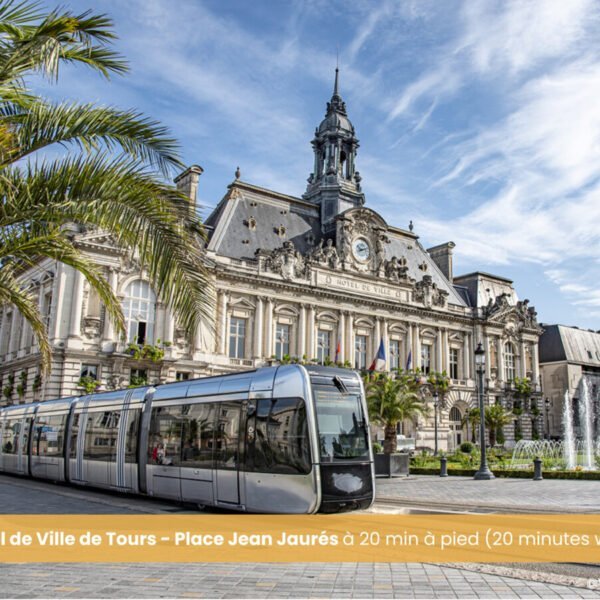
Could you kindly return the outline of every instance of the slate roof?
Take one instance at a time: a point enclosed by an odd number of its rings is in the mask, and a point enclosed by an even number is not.
[[[296,249],[304,254],[312,248],[309,242],[311,236],[317,244],[323,236],[326,240],[330,236],[321,233],[319,207],[315,204],[236,180],[230,187],[230,191],[206,220],[206,224],[214,229],[210,235],[209,249],[218,255],[236,259],[253,260],[257,249],[272,250],[281,247],[284,241],[293,241]],[[437,287],[449,293],[448,302],[455,305],[468,306],[464,293],[459,293],[446,278],[414,234],[392,227],[388,232],[390,243],[385,246],[386,259],[405,257],[407,261],[408,275],[418,281],[422,280],[424,275],[430,275]],[[248,222],[253,217],[256,221],[255,231],[248,228]],[[278,236],[277,229],[281,226],[286,227],[285,237]],[[424,263],[428,266],[425,271],[418,267]]]
[[[539,345],[539,351],[540,363],[545,363],[566,361],[570,363],[585,366],[600,367],[600,333],[588,330],[560,325],[547,325],[543,324],[544,332],[540,338]]]

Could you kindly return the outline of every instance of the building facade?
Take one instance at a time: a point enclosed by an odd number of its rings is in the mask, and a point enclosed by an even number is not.
[[[205,256],[214,278],[215,306],[212,322],[203,322],[191,337],[182,330],[168,307],[162,304],[136,262],[103,232],[78,230],[77,243],[105,270],[108,280],[121,299],[127,322],[127,341],[118,340],[100,302],[81,275],[60,263],[43,262],[25,274],[22,281],[39,297],[39,305],[47,321],[54,352],[51,376],[44,380],[39,377],[38,351],[31,333],[18,313],[9,307],[2,309],[0,331],[0,370],[5,402],[33,401],[83,393],[82,376],[99,383],[106,390],[143,382],[155,383],[254,368],[277,360],[336,361],[360,369],[368,367],[383,339],[387,368],[419,369],[422,374],[446,371],[452,383],[439,412],[438,439],[439,449],[451,449],[467,439],[466,412],[477,403],[474,351],[480,341],[486,351],[486,401],[511,405],[514,378],[528,377],[539,392],[538,341],[541,331],[529,301],[519,301],[510,280],[480,272],[455,277],[453,270],[453,241],[425,250],[411,223],[405,228],[387,223],[376,211],[367,206],[357,165],[358,140],[338,88],[337,70],[334,92],[312,142],[315,160],[305,193],[298,198],[262,188],[241,180],[239,168],[225,195],[205,222],[209,236]],[[417,446],[434,447],[434,429],[433,416],[404,424],[404,435],[415,437]],[[535,434],[537,416],[524,415],[518,428],[506,427],[506,443]],[[202,169],[195,165],[177,177],[176,184],[194,200]],[[152,348],[142,353],[132,351],[131,343]],[[22,379],[26,383],[19,393],[16,389]]]
[[[600,432],[600,332],[561,325],[549,325],[543,324],[544,332],[540,339],[540,366],[548,431],[551,438],[563,438],[563,420],[566,392],[572,403],[573,422],[576,436],[582,438],[581,424],[585,421],[584,411],[590,411],[593,439],[597,439]]]

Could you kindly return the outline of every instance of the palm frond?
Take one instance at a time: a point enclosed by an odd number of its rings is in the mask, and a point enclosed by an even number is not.
[[[11,305],[18,310],[31,327],[33,333],[38,341],[41,357],[41,365],[43,373],[48,373],[50,369],[52,353],[45,324],[39,311],[37,304],[31,294],[21,288],[19,281],[15,278],[11,269],[7,268],[0,268],[0,307],[6,305]]]
[[[179,148],[177,142],[169,136],[167,128],[135,111],[125,111],[110,107],[97,107],[92,104],[64,103],[53,104],[39,100],[29,103],[23,108],[13,104],[0,105],[0,123],[13,131],[14,150],[8,154],[4,164],[19,160],[31,153],[55,144],[72,144],[88,152],[104,147],[111,151],[118,147],[124,152],[134,158],[160,170],[167,176],[175,168],[184,167],[178,157]]]

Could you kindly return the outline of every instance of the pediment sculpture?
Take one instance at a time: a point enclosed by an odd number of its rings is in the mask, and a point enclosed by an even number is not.
[[[277,274],[288,280],[296,278],[303,279],[307,278],[309,269],[308,261],[304,258],[300,252],[295,249],[295,244],[291,241],[284,241],[282,247],[269,251],[259,249],[256,253],[259,263],[259,269]]]
[[[424,275],[422,280],[416,283],[413,293],[413,301],[423,303],[423,305],[429,308],[433,306],[441,307],[445,307],[449,293],[439,288],[430,275]]]

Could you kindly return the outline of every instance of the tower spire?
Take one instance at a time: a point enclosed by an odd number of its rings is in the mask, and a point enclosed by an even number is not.
[[[340,67],[336,66],[335,73],[335,80],[334,87],[333,96],[339,96],[339,68]]]

